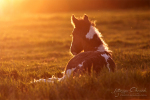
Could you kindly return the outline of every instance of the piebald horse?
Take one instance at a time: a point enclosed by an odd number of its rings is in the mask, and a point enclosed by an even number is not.
[[[64,72],[64,76],[61,78],[57,78],[53,77],[48,79],[44,79],[36,80],[35,82],[41,81],[45,81],[50,82],[54,81],[55,79],[59,81],[63,80],[67,77],[69,77],[73,72],[73,76],[76,72],[76,74],[83,73],[86,71],[89,73],[91,73],[91,68],[97,73],[99,73],[103,67],[105,67],[107,68],[109,72],[114,72],[115,68],[115,64],[111,56],[111,50],[109,50],[108,46],[104,41],[101,34],[95,26],[95,23],[90,21],[87,15],[83,15],[85,16],[82,18],[76,18],[73,14],[71,17],[71,22],[73,26],[74,29],[72,33],[72,41],[70,49],[71,52],[74,56],[68,63],[66,67]]]

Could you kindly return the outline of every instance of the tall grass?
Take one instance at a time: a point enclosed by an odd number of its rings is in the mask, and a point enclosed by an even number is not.
[[[43,99],[58,100],[62,99],[66,100],[71,99],[76,100],[80,99],[87,100],[85,99],[91,100],[96,99],[116,99],[115,95],[116,97],[115,91],[116,89],[129,90],[133,87],[135,87],[139,89],[146,89],[146,92],[142,93],[143,94],[147,96],[139,97],[133,97],[136,98],[141,98],[148,99],[150,86],[149,87],[150,77],[150,71],[142,72],[139,70],[133,71],[135,70],[129,71],[119,70],[114,73],[110,73],[104,70],[97,76],[94,73],[91,75],[86,74],[79,77],[70,77],[70,78],[66,80],[61,82],[47,83],[44,82],[38,83],[29,84],[26,80],[27,77],[24,76],[24,77],[16,79],[12,77],[9,77],[1,79],[2,81],[0,85],[1,91],[0,89],[1,97],[0,97],[2,100],[5,99],[13,100],[18,99],[26,99],[30,100],[34,99],[38,99],[42,100]],[[119,95],[117,99],[123,99],[125,98]],[[126,97],[129,98],[134,98],[132,97]]]
[[[38,14],[16,15],[16,17],[10,17],[8,16],[0,19],[0,100],[43,100],[80,100],[78,99],[84,100],[115,99],[146,99],[150,98],[150,54],[150,38],[149,40],[150,25],[149,10],[144,11],[140,10],[134,11],[135,10],[121,11],[101,11],[87,12],[89,11],[81,12],[58,13],[48,14]],[[114,73],[109,73],[104,69],[99,75],[95,75],[94,73],[90,75],[86,74],[81,76],[71,77],[65,81],[61,82],[54,82],[54,84],[41,82],[41,83],[30,84],[30,81],[41,78],[48,78],[54,75],[57,77],[62,77],[61,71],[64,71],[66,65],[69,60],[73,57],[70,53],[69,50],[71,42],[71,38],[70,36],[73,28],[70,23],[70,17],[73,13],[77,16],[81,16],[86,12],[92,20],[97,20],[97,27],[102,33],[104,40],[108,43],[109,47],[113,52],[113,58],[117,66]],[[139,90],[146,90],[143,92],[139,92],[138,91],[139,95],[144,94],[145,96],[121,96],[121,93],[119,92],[120,97],[115,97],[117,92],[116,89],[125,90],[130,90],[133,86]],[[134,95],[131,92],[130,95]]]

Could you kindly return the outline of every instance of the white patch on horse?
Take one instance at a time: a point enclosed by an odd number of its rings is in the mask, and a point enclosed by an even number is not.
[[[61,78],[58,78],[58,81],[63,81],[61,80],[65,79],[66,76],[65,75]]]
[[[89,39],[93,39],[93,37],[96,33],[99,37],[101,33],[94,27],[91,25],[89,31],[86,35],[86,38]]]
[[[110,73],[110,69],[108,61],[107,63],[107,67]]]
[[[66,71],[66,75],[64,74],[62,78],[58,78],[58,81],[61,81],[67,77],[69,77],[76,68],[71,68],[73,69],[69,69]]]
[[[86,61],[83,61],[82,63],[78,65],[80,68],[84,65],[82,64]]]
[[[62,78],[58,78],[54,76],[51,77],[53,78],[43,79],[35,80],[32,82],[29,83],[43,82],[47,82],[54,83],[54,81],[61,81],[65,79],[65,78],[70,76],[71,74],[76,68],[71,68],[73,69],[69,69],[66,71],[66,75],[62,75],[64,76]]]
[[[100,45],[97,49],[97,51],[102,52],[107,51],[107,49],[102,45]]]
[[[43,82],[47,82],[54,83],[54,81],[58,81],[56,80],[61,81],[59,80],[64,78],[63,77],[61,78],[57,78],[54,76],[52,76],[52,78],[45,79],[41,79],[37,80],[34,79],[34,81],[30,83]]]
[[[71,74],[76,68],[71,68],[73,69],[69,69],[66,71],[66,75],[69,77]]]
[[[86,34],[86,38],[89,39],[93,39],[93,37],[95,34],[99,37],[102,42],[102,44],[98,47],[97,51],[101,51],[99,52],[103,51],[101,52],[106,51],[111,52],[108,47],[108,46],[104,41],[102,38],[102,34],[98,31],[98,29],[91,25],[88,33]]]
[[[105,59],[107,61],[109,57],[107,54],[101,54],[101,57],[102,55]]]
[[[107,64],[107,68],[109,69],[109,73],[110,71],[109,63],[107,61],[110,56],[109,56],[106,54],[101,54],[101,57],[102,55],[105,59]]]

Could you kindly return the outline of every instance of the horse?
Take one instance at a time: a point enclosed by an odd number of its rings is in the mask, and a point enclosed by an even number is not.
[[[109,50],[108,46],[104,41],[101,34],[95,26],[95,23],[89,20],[88,16],[86,15],[82,18],[77,19],[74,15],[72,15],[71,20],[72,26],[73,24],[74,29],[72,33],[72,41],[71,45],[70,50],[73,55],[75,55],[69,62],[66,68],[65,73],[65,74],[69,76],[72,72],[74,73],[78,72],[82,72],[86,70],[90,73],[91,69],[92,67],[94,72],[99,73],[104,66],[105,66],[108,68],[109,72],[114,72],[116,66],[111,56],[111,50]],[[84,52],[81,52],[82,51]]]
[[[70,76],[73,72],[73,75],[83,73],[86,71],[89,73],[91,73],[91,69],[92,70],[99,74],[103,67],[105,67],[107,68],[109,72],[114,72],[116,66],[111,56],[111,50],[109,50],[108,46],[104,41],[101,34],[95,26],[95,23],[89,20],[88,16],[86,15],[85,14],[83,18],[76,18],[73,14],[71,17],[71,22],[73,26],[72,38],[72,42],[70,47],[70,51],[74,56],[68,63],[65,69],[64,74],[62,78],[58,78],[52,77],[54,78],[49,78],[49,81],[47,80],[48,82],[51,82],[56,79],[59,81],[63,80],[67,77],[71,77]]]

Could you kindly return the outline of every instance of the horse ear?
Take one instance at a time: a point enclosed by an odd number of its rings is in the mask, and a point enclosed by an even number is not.
[[[89,21],[88,17],[85,13],[84,18],[84,20],[87,21]]]
[[[71,18],[71,22],[74,26],[76,24],[78,20],[76,19],[74,15],[73,14]]]

